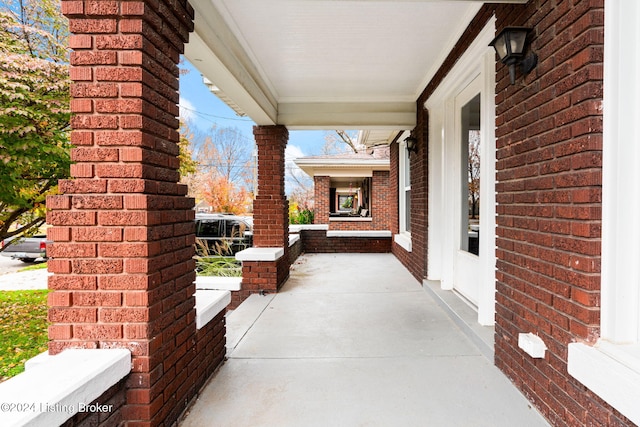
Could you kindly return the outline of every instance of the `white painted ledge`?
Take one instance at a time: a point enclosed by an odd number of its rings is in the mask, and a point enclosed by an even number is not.
[[[392,236],[391,231],[385,230],[333,230],[327,232],[327,237],[354,237],[377,238],[387,238]]]
[[[196,312],[196,326],[199,330],[212,320],[230,304],[231,300],[231,295],[230,291],[222,290],[214,290],[198,289],[195,294],[196,302],[195,306]]]
[[[242,277],[228,277],[206,276],[196,276],[196,289],[220,290],[237,291],[241,290]]]
[[[298,234],[293,234],[289,235],[289,247],[293,246],[296,242],[300,240],[300,235]]]
[[[252,247],[236,253],[236,259],[242,261],[276,261],[284,255],[284,248],[260,248]]]
[[[568,372],[575,378],[633,422],[640,426],[640,363],[640,345],[618,345],[601,340],[594,347],[581,343],[571,343],[568,347]]]
[[[397,234],[395,235],[394,236],[394,242],[396,243],[408,252],[412,252],[412,241],[410,236],[403,234]]]
[[[68,349],[55,356],[43,355],[36,356],[37,361],[29,365],[26,371],[0,384],[0,403],[4,408],[0,413],[0,423],[3,427],[16,426],[49,426],[60,425],[80,411],[91,411],[86,406],[98,399],[104,392],[117,383],[131,371],[131,355],[128,349]],[[101,405],[100,409],[108,412],[110,408],[103,402],[97,402]]]

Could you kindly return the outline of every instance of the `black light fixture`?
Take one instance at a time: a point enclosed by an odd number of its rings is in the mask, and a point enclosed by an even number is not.
[[[537,64],[538,58],[536,54],[531,52],[525,56],[526,41],[527,36],[532,30],[531,28],[521,27],[505,27],[494,39],[489,45],[494,48],[502,63],[509,66],[510,83],[515,85],[516,64],[520,64],[521,72],[526,75],[533,70]]]
[[[416,153],[417,153],[418,149],[417,139],[416,138],[412,136],[409,136],[404,140],[406,147],[410,157],[411,152]]]

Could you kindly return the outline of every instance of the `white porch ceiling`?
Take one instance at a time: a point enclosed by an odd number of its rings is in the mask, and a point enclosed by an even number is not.
[[[479,1],[385,0],[191,0],[196,13],[195,27],[184,55],[222,92],[221,98],[231,102],[259,125],[282,124],[291,129],[367,129],[379,136],[415,126],[416,100],[483,2]],[[523,3],[527,0],[503,0],[510,3]]]

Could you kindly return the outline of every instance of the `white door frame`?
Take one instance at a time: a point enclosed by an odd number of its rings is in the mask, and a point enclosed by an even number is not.
[[[456,109],[454,103],[455,97],[478,77],[481,85],[481,168],[482,178],[480,198],[480,225],[481,233],[479,263],[478,322],[483,325],[493,325],[495,320],[496,210],[495,195],[495,164],[496,160],[495,137],[495,52],[488,46],[495,36],[495,17],[492,18],[458,61],[440,85],[424,104],[429,111],[429,132],[428,257],[427,280],[439,281],[442,289],[453,290],[455,258],[459,247],[459,225],[453,223],[459,215],[454,209],[460,205],[458,192],[451,194],[450,183],[446,174],[455,165],[449,164],[454,161],[448,152],[459,139],[456,135]],[[454,168],[459,170],[459,164]]]

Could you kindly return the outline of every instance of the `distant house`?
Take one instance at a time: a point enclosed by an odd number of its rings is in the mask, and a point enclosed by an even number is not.
[[[349,153],[319,156],[309,156],[296,159],[295,163],[314,180],[314,188],[315,224],[328,224],[330,230],[390,230],[388,209],[389,187],[389,146],[370,149],[365,153]]]

